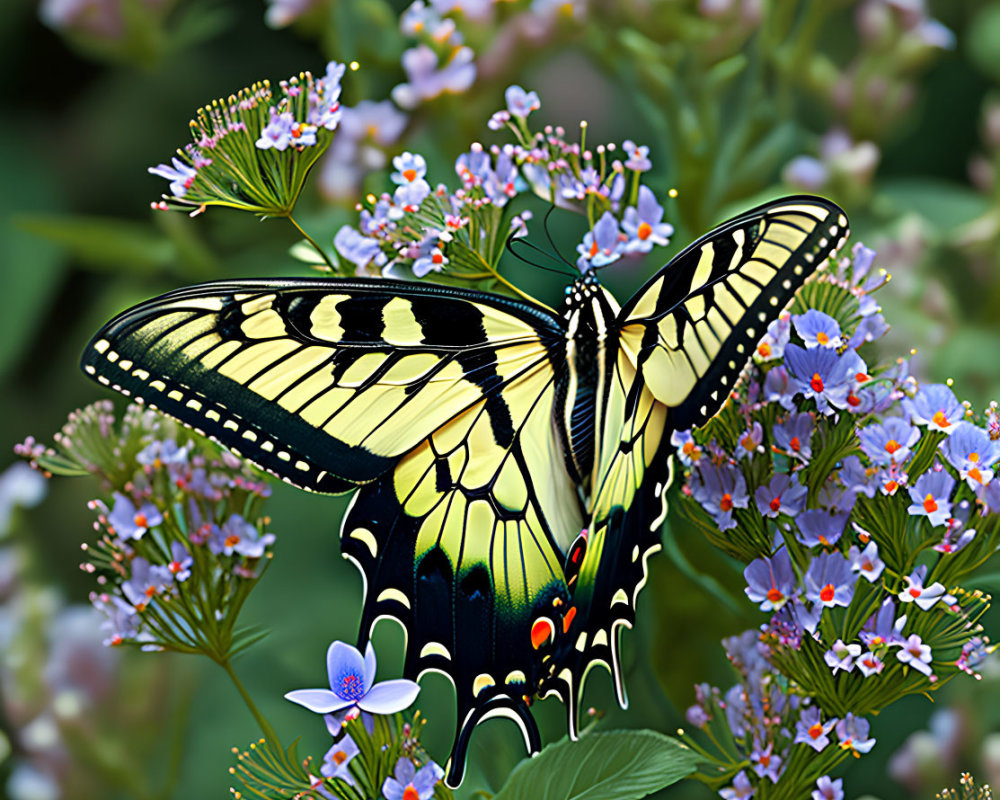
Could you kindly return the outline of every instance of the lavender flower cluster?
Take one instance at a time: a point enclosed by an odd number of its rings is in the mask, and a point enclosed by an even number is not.
[[[153,412],[131,404],[118,421],[111,401],[101,401],[73,414],[55,439],[56,448],[48,448],[29,439],[14,450],[46,473],[94,474],[100,478],[105,495],[89,503],[96,515],[97,542],[82,545],[88,559],[80,567],[96,576],[100,589],[90,595],[92,604],[105,615],[105,645],[138,644],[145,648],[205,654],[222,663],[254,640],[235,631],[236,616],[269,560],[275,536],[262,530],[268,520],[261,515],[261,505],[271,490],[237,458],[185,433],[179,426]]]
[[[743,679],[724,695],[703,685],[687,719],[702,730],[725,727],[737,750],[714,753],[714,780],[725,798],[745,798],[787,773],[803,796],[814,781],[813,798],[841,798],[844,792],[826,774],[849,752],[864,753],[871,747],[865,715],[876,713],[904,695],[931,692],[961,672],[971,673],[992,648],[978,623],[990,598],[957,585],[1000,547],[1000,481],[993,470],[1000,457],[1000,418],[994,402],[980,419],[943,384],[917,385],[903,359],[886,368],[869,366],[859,351],[888,329],[872,295],[888,278],[872,270],[874,252],[856,244],[852,259],[843,259],[804,287],[790,312],[772,323],[758,348],[748,378],[722,413],[701,431],[676,433],[673,441],[686,468],[684,512],[717,546],[745,562],[746,596],[771,616],[765,624],[726,646]],[[809,754],[808,767],[788,768]],[[828,748],[835,729],[841,746]]]
[[[489,123],[491,130],[510,129],[517,142],[488,148],[476,143],[456,160],[455,171],[463,185],[452,193],[445,184],[430,185],[424,157],[407,151],[393,159],[395,191],[377,197],[369,195],[361,210],[359,227],[343,226],[333,240],[338,252],[362,274],[396,275],[406,269],[418,278],[447,269],[451,277],[472,280],[497,278],[496,269],[507,237],[524,235],[529,212],[507,217],[511,199],[529,191],[556,206],[585,213],[592,225],[577,248],[579,270],[600,268],[621,258],[649,253],[654,245],[665,246],[674,229],[663,220],[665,210],[641,178],[651,167],[647,148],[626,140],[621,159],[614,143],[587,149],[585,141],[586,125],[582,122],[580,142],[569,142],[562,127],[545,126],[541,131],[531,131],[526,120],[541,105],[537,94],[512,85],[505,92],[506,108],[493,114]]]
[[[163,210],[172,207],[191,209],[197,214],[210,205],[228,206],[267,216],[286,216],[290,214],[309,170],[329,146],[342,115],[340,82],[345,70],[345,64],[330,62],[323,77],[316,80],[308,71],[280,83],[281,97],[276,101],[268,81],[260,82],[201,108],[190,124],[193,141],[177,152],[170,163],[149,168],[149,172],[170,181],[169,191],[152,207]]]

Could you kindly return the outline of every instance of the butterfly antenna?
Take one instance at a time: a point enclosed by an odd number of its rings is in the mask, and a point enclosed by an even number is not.
[[[543,219],[543,228],[547,239],[556,257],[571,269],[573,274],[576,275],[578,271],[576,265],[570,262],[560,253],[553,240],[549,227],[549,220],[551,215],[557,207],[552,204],[546,212]]]
[[[515,245],[529,249],[540,255],[553,260],[560,260],[569,263],[557,255],[544,250],[533,243],[522,238],[517,235],[518,231],[514,230],[508,235],[505,245],[506,249],[513,255],[524,262],[534,267],[565,276],[568,274],[565,270],[547,266],[541,262],[528,257],[520,253],[515,249]],[[570,277],[576,277],[575,268],[573,273],[569,273]]]

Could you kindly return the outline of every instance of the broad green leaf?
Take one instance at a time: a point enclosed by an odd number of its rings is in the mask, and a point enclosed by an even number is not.
[[[676,740],[650,730],[596,732],[583,736],[578,742],[562,741],[549,745],[538,755],[521,763],[512,773],[494,800],[638,800],[682,779],[696,771],[697,759],[694,753]]]

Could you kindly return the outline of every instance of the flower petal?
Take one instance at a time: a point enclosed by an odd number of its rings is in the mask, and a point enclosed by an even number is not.
[[[359,677],[363,675],[365,666],[360,651],[354,647],[338,640],[333,642],[328,649],[327,658],[328,677],[331,689],[336,693],[343,684],[343,678],[347,675],[354,675]],[[342,697],[339,693],[337,697]]]
[[[403,796],[404,788],[398,781],[391,777],[388,777],[385,781],[382,788],[382,793],[386,800],[402,800]]]
[[[313,712],[327,714],[341,709],[351,705],[351,701],[344,700],[330,690],[322,689],[304,689],[290,692],[284,695],[285,699],[302,705]]]
[[[375,679],[377,665],[375,653],[372,643],[369,641],[366,647],[364,658],[364,693],[367,694],[371,689],[374,683]]]
[[[416,682],[404,679],[397,679],[383,682],[374,686],[357,704],[364,710],[376,714],[389,714],[404,710],[412,704],[416,698],[420,688]]]
[[[432,761],[422,767],[416,773],[412,782],[414,787],[421,797],[430,796],[436,783],[443,777],[444,772],[440,766]]]

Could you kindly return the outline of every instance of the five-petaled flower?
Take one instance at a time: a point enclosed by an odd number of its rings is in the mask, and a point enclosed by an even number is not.
[[[363,658],[358,649],[341,641],[334,641],[327,650],[327,666],[330,689],[302,689],[287,693],[284,698],[301,705],[316,713],[326,714],[348,708],[356,707],[374,714],[391,714],[405,709],[411,705],[419,691],[419,685],[412,680],[396,679],[374,684],[376,669],[375,651],[369,641]]]
[[[435,784],[443,777],[444,772],[433,760],[417,770],[411,760],[404,756],[397,763],[393,776],[386,779],[382,788],[382,792],[386,800],[428,800],[433,796]]]

